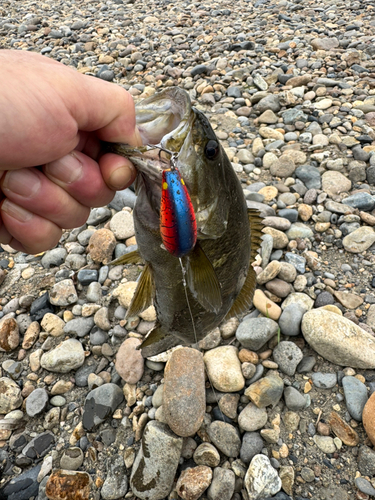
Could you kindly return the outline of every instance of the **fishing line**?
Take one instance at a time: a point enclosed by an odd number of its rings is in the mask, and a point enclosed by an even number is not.
[[[186,274],[186,269],[183,264],[181,259],[179,256],[179,260],[182,272],[182,281],[184,289],[187,304],[191,320],[196,344],[198,344],[197,335],[196,329],[192,312],[189,300],[187,291]],[[226,422],[225,418],[219,404],[219,401],[217,397],[213,383],[207,369],[207,368],[204,362],[204,367],[209,381],[218,407],[221,414],[222,420],[224,422]]]

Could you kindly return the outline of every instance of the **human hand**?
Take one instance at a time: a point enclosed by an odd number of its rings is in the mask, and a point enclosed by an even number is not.
[[[101,155],[100,140],[111,142],[123,142],[136,146],[142,143],[135,125],[135,115],[133,99],[123,88],[95,78],[83,75],[64,65],[40,55],[31,52],[2,50],[0,54],[1,79],[0,86],[0,201],[0,243],[8,244],[17,250],[29,253],[38,253],[57,245],[63,229],[78,227],[86,221],[91,207],[103,206],[109,203],[117,190],[123,189],[132,183],[136,175],[135,169],[129,160],[111,153]]]

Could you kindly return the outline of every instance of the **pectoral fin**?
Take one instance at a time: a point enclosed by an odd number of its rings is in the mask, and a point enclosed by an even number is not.
[[[208,311],[218,313],[222,305],[221,287],[213,267],[200,245],[197,243],[192,251],[185,260],[186,264],[186,271],[187,283],[190,290],[195,299]]]
[[[107,265],[119,265],[134,264],[141,263],[144,261],[143,260],[138,251],[139,250],[134,250],[134,251],[127,253],[112,261]]]
[[[226,320],[234,316],[238,316],[248,311],[252,304],[252,300],[256,285],[256,274],[251,264],[254,260],[262,241],[261,239],[263,226],[261,217],[259,216],[259,212],[253,209],[248,209],[248,214],[250,226],[250,243],[251,247],[249,269],[243,286],[235,301],[226,316]]]
[[[139,280],[133,297],[129,308],[126,315],[126,318],[138,315],[140,313],[152,304],[155,292],[155,286],[151,269],[150,265],[147,263],[144,268]]]

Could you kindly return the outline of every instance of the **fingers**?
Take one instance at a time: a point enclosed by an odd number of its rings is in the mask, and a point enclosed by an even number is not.
[[[62,228],[73,228],[82,225],[86,220],[89,214],[89,208],[79,203],[62,188],[50,180],[41,172],[34,168],[27,168],[12,171],[8,171],[1,181],[1,188],[4,194],[12,204],[20,208],[20,217],[23,218],[25,223],[29,223],[30,214],[35,214],[52,222]],[[27,211],[22,216],[22,210]]]
[[[58,242],[61,236],[62,231],[60,227],[48,220],[32,213],[6,199],[2,202],[0,211],[3,224],[0,228],[0,242],[8,244],[13,248],[17,250],[32,254],[38,253],[54,247]]]
[[[132,163],[127,159],[118,155],[109,153],[102,156],[99,161],[99,164],[103,178],[110,189],[117,190],[125,189],[133,183],[137,174],[136,170]]]

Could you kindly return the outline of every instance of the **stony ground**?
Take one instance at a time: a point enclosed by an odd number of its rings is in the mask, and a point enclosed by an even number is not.
[[[259,278],[253,308],[245,318],[229,320],[200,343],[200,351],[183,348],[144,362],[135,349],[156,318],[152,307],[137,317],[124,319],[140,266],[106,266],[111,259],[136,247],[131,212],[136,197],[131,189],[118,193],[110,206],[93,210],[85,226],[65,233],[57,247],[41,256],[24,255],[4,246],[0,258],[0,344],[1,348],[0,409],[0,456],[3,471],[0,499],[163,499],[256,500],[261,498],[363,500],[375,495],[375,270],[375,8],[372,0],[304,1],[171,2],[81,1],[20,2],[3,0],[0,5],[0,47],[39,52],[87,74],[122,85],[138,99],[175,84],[189,91],[193,103],[208,115],[240,178],[249,207],[261,210],[265,226],[261,252],[254,264]],[[176,406],[175,393],[184,395],[189,386],[194,397],[183,397]],[[204,375],[204,365],[216,390],[214,395]]]

